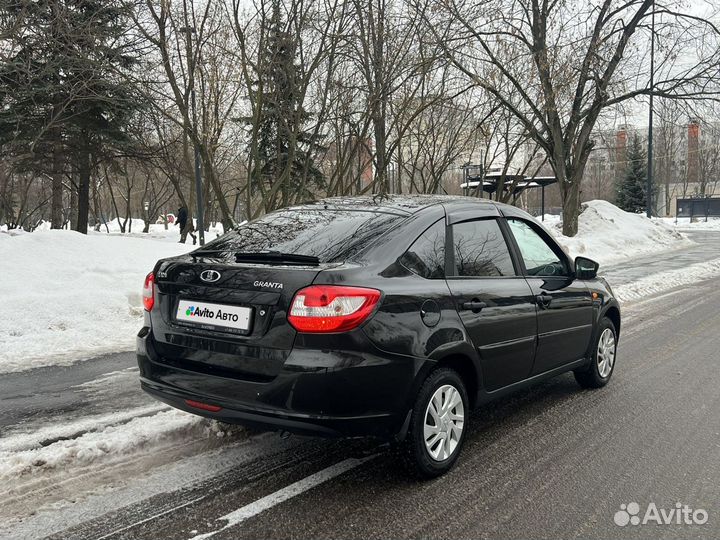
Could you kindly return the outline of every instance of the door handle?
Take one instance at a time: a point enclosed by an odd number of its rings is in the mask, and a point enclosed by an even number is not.
[[[477,300],[479,299],[473,299],[472,301],[468,301],[461,304],[461,308],[465,310],[469,310],[475,313],[479,313],[483,308],[487,307],[487,303]]]
[[[543,307],[547,307],[552,300],[553,299],[552,295],[542,294],[538,294],[536,298],[537,303]]]

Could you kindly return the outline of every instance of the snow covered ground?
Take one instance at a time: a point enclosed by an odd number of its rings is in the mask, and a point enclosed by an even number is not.
[[[676,223],[676,218],[668,217],[662,217],[658,218],[653,218],[653,219],[680,230],[693,231],[720,231],[720,218],[709,217],[706,222],[705,218],[699,218],[695,221],[692,221],[688,218],[678,218]]]
[[[115,418],[115,424],[98,430],[98,424],[92,424],[90,419],[85,419],[86,423],[94,429],[79,436],[64,439],[59,436],[57,441],[44,445],[28,442],[30,449],[16,450],[19,438],[14,436],[0,446],[0,482],[5,482],[10,478],[30,475],[71,465],[76,466],[85,466],[110,457],[116,458],[131,453],[135,453],[169,438],[188,438],[194,435],[193,431],[209,431],[220,424],[176,410],[167,410],[148,416],[137,416],[124,423]],[[45,434],[44,432],[32,433],[31,437]],[[7,448],[11,443],[15,448]]]
[[[562,234],[562,227],[559,216],[546,216],[544,224],[572,256],[585,256],[597,261],[603,266],[634,258],[642,255],[686,247],[693,243],[677,230],[673,223],[662,220],[650,220],[645,216],[626,212],[606,201],[595,200],[583,203],[579,221],[578,234],[574,237],[567,237]]]
[[[720,276],[720,258],[704,262],[693,264],[683,268],[673,269],[650,275],[629,283],[613,288],[614,293],[621,302],[626,302],[650,297],[654,294],[661,293],[670,289]]]
[[[145,276],[160,258],[181,254],[192,249],[192,245],[146,238],[123,237],[99,233],[86,235],[64,230],[12,234],[0,233],[0,293],[4,315],[0,320],[0,372],[19,371],[45,365],[69,364],[79,359],[114,351],[132,349],[142,318],[142,284]]]
[[[171,242],[177,242],[179,238],[179,227],[169,224],[167,229],[161,224],[151,224],[148,233],[143,233],[144,222],[140,219],[133,219],[132,227],[130,229],[131,232],[121,233],[120,224],[116,219],[107,223],[107,227],[102,225],[99,231],[91,231],[90,234],[97,235],[133,237],[139,238],[160,240]],[[206,242],[213,240],[223,233],[223,226],[218,222],[216,225],[210,226],[209,230],[205,233],[205,238]],[[192,239],[188,235],[188,243],[192,243]],[[126,231],[129,229],[126,225]]]
[[[179,228],[173,224],[168,224],[167,228],[162,224],[150,224],[149,233],[143,233],[144,223],[143,219],[128,219],[125,225],[125,233],[121,232],[121,223],[126,221],[122,218],[109,221],[105,224],[100,225],[98,232],[93,229],[89,230],[89,235],[118,236],[160,240],[171,242],[177,242],[179,238]],[[211,241],[223,233],[222,223],[218,223],[211,225],[205,235],[206,241]],[[37,227],[36,232],[45,231],[50,231],[50,222],[43,222]],[[0,232],[6,232],[7,230],[5,226],[0,226]],[[191,244],[192,239],[188,236],[188,240]]]

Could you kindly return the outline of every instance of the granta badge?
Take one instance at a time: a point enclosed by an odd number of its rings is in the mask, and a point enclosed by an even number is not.
[[[254,281],[253,285],[257,287],[267,288],[278,289],[283,289],[283,284],[278,282]]]

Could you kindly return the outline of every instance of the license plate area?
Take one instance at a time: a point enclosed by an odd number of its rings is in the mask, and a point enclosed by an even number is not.
[[[249,334],[252,326],[253,309],[249,307],[224,304],[219,304],[198,300],[180,299],[177,305],[174,316],[174,321],[178,324],[189,327],[207,330],[227,332],[244,335]]]

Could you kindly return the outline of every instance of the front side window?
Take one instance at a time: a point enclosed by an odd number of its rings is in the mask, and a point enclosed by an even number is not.
[[[426,230],[411,246],[400,258],[401,264],[419,276],[429,279],[442,279],[445,275],[445,229],[444,220],[440,220]]]
[[[456,275],[461,276],[486,277],[515,276],[515,272],[507,245],[496,219],[487,219],[460,223],[453,226],[453,241],[455,260]]]
[[[509,219],[508,223],[517,243],[527,271],[529,275],[542,277],[555,276],[566,276],[568,272],[565,262],[535,230],[528,224],[522,221],[514,219]]]

